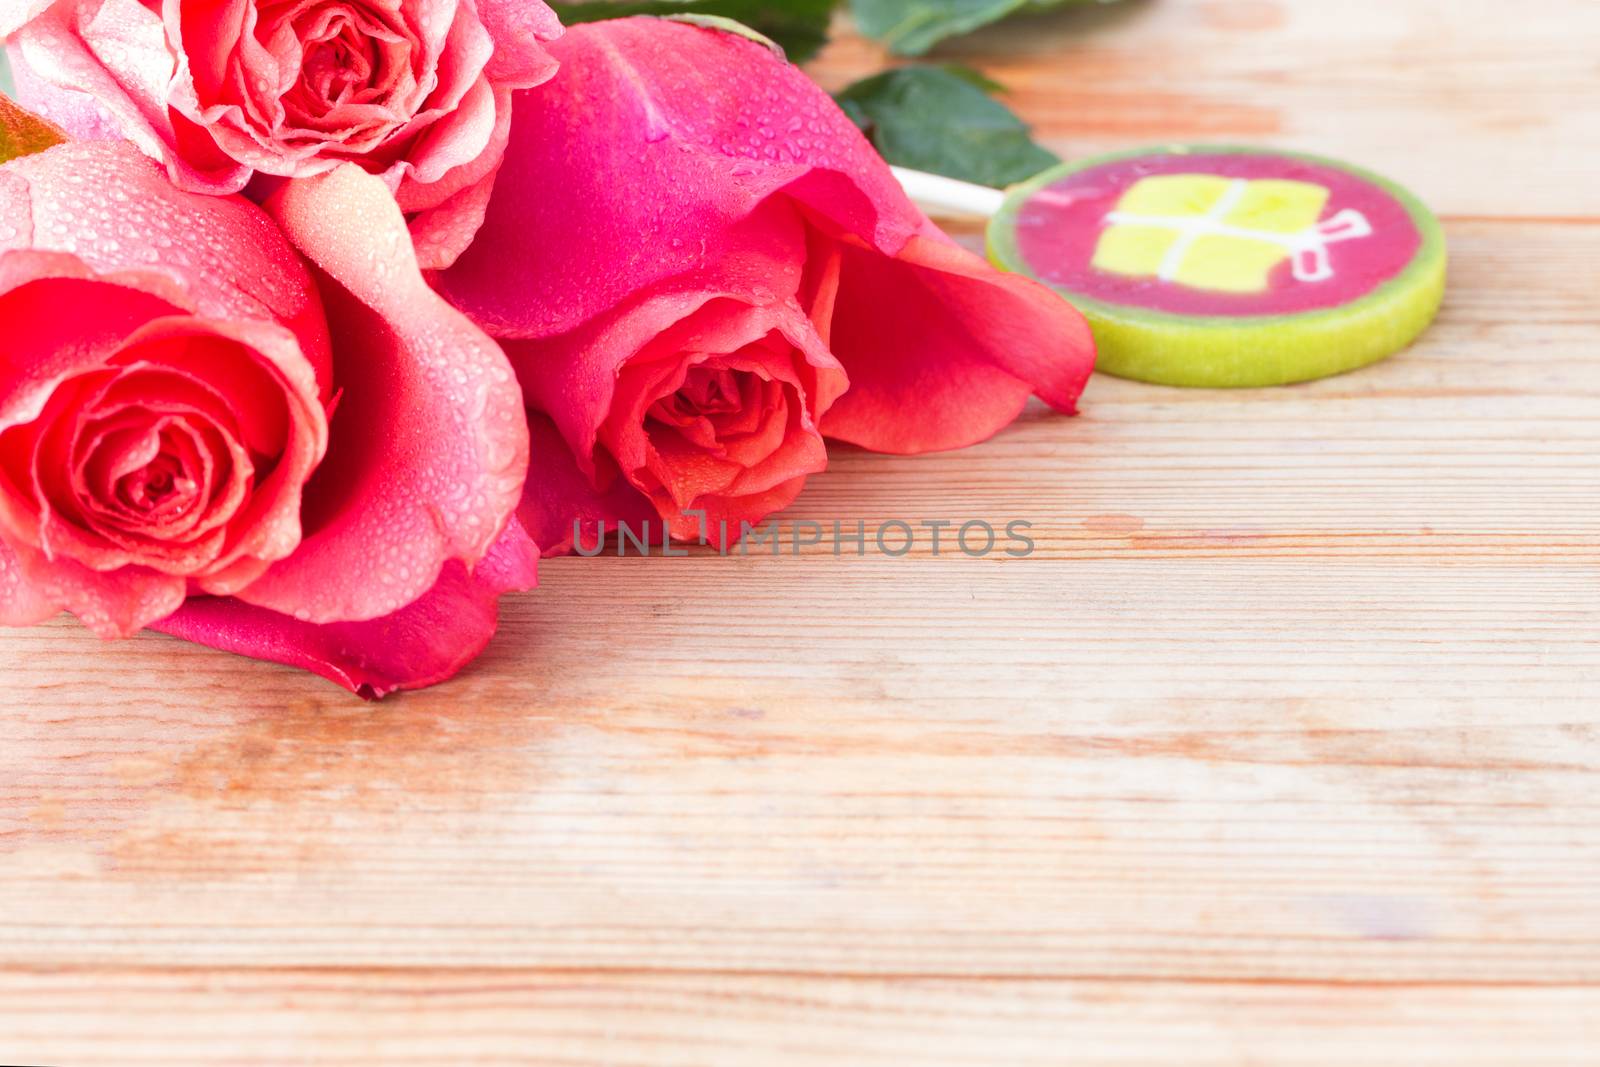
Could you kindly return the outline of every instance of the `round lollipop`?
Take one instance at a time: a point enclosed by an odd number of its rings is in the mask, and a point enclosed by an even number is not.
[[[1177,146],[1097,158],[1053,168],[1003,195],[956,197],[954,187],[924,188],[925,198],[993,215],[988,226],[989,253],[998,266],[1042,280],[1078,307],[1091,322],[1099,348],[1098,368],[1114,375],[1170,385],[1217,387],[1265,386],[1320,378],[1375,362],[1408,346],[1433,320],[1442,299],[1447,262],[1438,220],[1413,195],[1381,177],[1325,158],[1249,148]]]

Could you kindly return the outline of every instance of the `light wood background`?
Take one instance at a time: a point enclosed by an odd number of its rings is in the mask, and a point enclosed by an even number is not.
[[[1122,8],[1045,16],[978,34],[937,54],[996,74],[1053,146],[1070,155],[1169,138],[1265,141],[1346,156],[1409,183],[1446,217],[1455,270],[1444,317],[1418,348],[1376,368],[1304,387],[1249,393],[1185,392],[1096,378],[1077,420],[1036,413],[984,447],[914,460],[844,453],[790,514],[793,519],[1030,518],[1040,549],[1033,558],[559,560],[546,565],[544,591],[512,602],[501,638],[474,670],[438,690],[367,707],[314,678],[153,637],[104,646],[69,622],[0,637],[0,1062],[70,1064],[973,1065],[1517,1067],[1600,1064],[1600,8],[1593,0],[1132,0]],[[883,61],[874,45],[845,37],[813,69],[833,87]]]

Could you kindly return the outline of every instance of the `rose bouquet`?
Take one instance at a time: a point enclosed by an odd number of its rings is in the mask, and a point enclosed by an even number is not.
[[[856,126],[780,53],[731,24],[636,17],[562,29],[540,0],[228,0],[0,0],[0,21],[27,113],[1,102],[0,299],[9,342],[0,369],[0,624],[30,625],[66,609],[105,637],[151,628],[223,649],[309,668],[369,697],[450,678],[490,640],[500,595],[534,587],[536,561],[615,521],[652,522],[670,536],[724,545],[794,500],[836,441],[899,454],[962,447],[1002,430],[1033,396],[1070,413],[1094,361],[1084,320],[1043,285],[999,271],[945,237],[912,205]]]

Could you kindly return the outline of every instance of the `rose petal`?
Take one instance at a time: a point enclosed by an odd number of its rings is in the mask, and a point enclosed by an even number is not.
[[[428,271],[447,269],[471,243],[481,228],[496,180],[496,168],[491,168],[486,174],[434,206],[420,209],[408,222],[420,269]],[[445,181],[436,186],[415,187],[421,200],[428,193],[452,181],[448,175]],[[407,187],[402,185],[402,199]]]
[[[512,111],[512,93],[505,88],[494,89],[494,123],[487,146],[475,158],[446,172],[438,181],[426,185],[418,181],[415,175],[407,174],[400,183],[395,195],[402,211],[406,212],[420,268],[426,271],[445,270],[470,244],[482,226],[509,137]]]
[[[471,566],[486,553],[519,500],[528,464],[528,440],[521,399],[511,368],[495,344],[428,289],[416,265],[404,221],[382,181],[350,165],[320,177],[287,184],[269,203],[285,232],[330,278],[325,300],[339,355],[336,373],[343,397],[332,427],[328,457],[307,489],[304,508],[305,540],[292,558],[281,561],[240,595],[251,603],[313,622],[365,620],[392,614],[430,589],[452,558]]]
[[[602,523],[606,537],[615,533],[618,522],[626,522],[634,531],[643,531],[647,522],[659,530],[657,512],[649,499],[630,486],[607,457],[600,457],[596,479],[582,472],[568,445],[547,414],[530,410],[528,418],[534,463],[518,511],[519,518],[546,558],[573,552],[575,531],[582,532],[582,549],[590,555],[602,537]]]
[[[44,621],[59,613],[61,606],[25,579],[15,555],[4,540],[0,538],[0,626],[25,627]]]
[[[144,153],[164,163],[173,181],[186,190],[216,194],[241,191],[249,177],[249,169],[225,157],[199,139],[182,140],[166,105],[174,67],[161,17],[135,0],[85,0],[80,4],[58,3],[15,33],[13,54],[32,77],[59,88],[85,93],[114,120],[120,133],[136,144]]]
[[[471,17],[456,17],[448,25],[449,31],[438,52],[428,65],[434,76],[433,89],[418,99],[416,112],[419,118],[430,120],[450,115],[468,95],[479,86],[488,87],[483,72],[494,51],[494,41],[482,24]]]
[[[74,256],[19,251],[0,253],[0,321],[6,324],[6,357],[0,364],[0,431],[36,418],[55,386],[69,376],[101,366],[135,329],[178,310],[171,304],[147,292],[92,279],[87,268]]]
[[[8,37],[29,22],[47,10],[55,0],[0,0],[0,39]]]
[[[488,82],[480,78],[471,85],[462,101],[423,129],[401,168],[392,169],[390,179],[397,188],[402,175],[411,176],[418,187],[424,187],[441,182],[451,170],[466,162],[482,158],[492,141],[496,123],[495,95]],[[412,203],[417,198],[413,190]]]
[[[662,335],[716,300],[751,307],[784,302],[801,284],[801,265],[787,252],[806,232],[797,215],[785,205],[777,205],[732,228],[722,241],[726,254],[703,265],[703,269],[654,287],[644,287],[628,294],[628,299],[567,331],[533,331],[529,336],[547,339],[527,346],[509,337],[501,340],[514,365],[528,369],[520,378],[531,407],[550,412],[582,463],[592,447],[598,428],[610,409],[618,373],[625,362],[635,359],[648,346],[657,354],[676,357],[679,349]],[[518,252],[506,251],[513,259],[535,258],[526,246]],[[758,329],[745,335],[751,340],[767,331]],[[599,263],[596,269],[607,272],[611,265]],[[551,309],[556,322],[566,317]]]
[[[105,638],[128,637],[179,608],[187,593],[185,579],[131,566],[111,573],[97,572],[68,559],[48,560],[34,550],[13,542],[10,547],[20,578],[31,588],[32,605],[52,604],[70,611],[88,628]]]
[[[566,331],[665,279],[714,265],[750,236],[735,229],[759,206],[783,190],[837,227],[895,245],[923,224],[883,164],[853,125],[805,75],[758,44],[728,33],[652,18],[633,18],[574,26],[550,48],[562,66],[557,90],[519,95],[509,144],[481,236],[438,281],[442,293],[497,336],[545,336]]]
[[[473,572],[457,561],[450,562],[423,596],[396,613],[369,621],[315,625],[229,598],[195,598],[152,628],[209,647],[310,670],[372,700],[397,690],[422,688],[451,678],[484,650],[497,628],[499,595],[535,587],[538,549],[514,518]],[[0,593],[5,589],[4,560],[0,557]]]
[[[326,324],[317,290],[305,266],[266,213],[239,197],[199,197],[176,190],[155,165],[127,143],[71,143],[8,163],[2,175],[25,182],[27,205],[16,209],[32,219],[31,238],[0,233],[0,250],[31,244],[36,250],[72,253],[96,273],[112,278],[138,269],[137,288],[156,292],[189,310],[219,320],[244,318],[276,320],[291,329],[315,371],[325,399],[331,395],[331,358]],[[12,219],[15,181],[0,181],[0,204]],[[150,277],[170,279],[163,285],[150,284]]]
[[[476,14],[494,41],[494,53],[485,72],[494,83],[515,88],[528,88],[545,82],[555,74],[557,63],[543,44],[561,37],[563,29],[555,12],[540,0],[475,0]]]
[[[976,256],[940,238],[916,236],[892,260],[858,245],[845,244],[830,344],[850,375],[851,388],[822,418],[823,433],[878,451],[907,454],[962,447],[988,438],[1013,421],[1034,392],[1068,414],[1094,368],[1093,341],[1085,322],[1053,293],[1021,277],[997,272]]]

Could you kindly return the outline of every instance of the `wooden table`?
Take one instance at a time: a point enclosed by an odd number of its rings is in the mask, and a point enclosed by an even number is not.
[[[974,1065],[1572,1065],[1600,1063],[1600,52],[1600,7],[1591,0],[1132,0],[1121,9],[1060,13],[981,33],[939,54],[988,69],[1054,146],[1068,155],[1168,138],[1268,141],[1360,160],[1413,186],[1447,218],[1454,282],[1441,323],[1414,351],[1366,371],[1303,387],[1248,393],[1185,392],[1096,378],[1077,420],[1034,413],[995,441],[959,454],[903,459],[844,453],[791,512],[792,519],[1031,519],[1040,550],[1028,560],[937,558],[557,560],[541,592],[512,602],[501,638],[475,669],[438,690],[367,707],[314,678],[153,637],[105,646],[67,621],[2,638],[0,661],[0,1063],[96,1064]],[[881,63],[876,47],[846,36],[813,69],[831,87]]]

